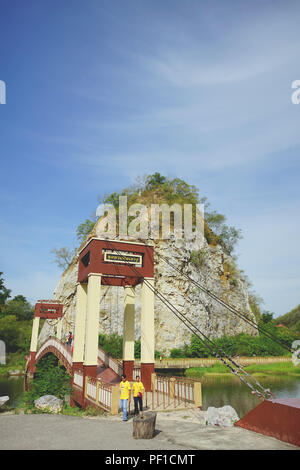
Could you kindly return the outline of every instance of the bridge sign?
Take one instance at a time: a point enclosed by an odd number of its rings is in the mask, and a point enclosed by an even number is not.
[[[62,317],[63,309],[63,303],[62,305],[59,301],[53,300],[38,300],[37,304],[36,302],[35,308],[34,317],[38,317],[42,318],[53,319],[61,318]]]
[[[117,252],[111,251],[105,251],[104,254],[104,261],[106,262],[121,263],[130,264],[134,265],[138,267],[142,267],[142,255],[138,255],[127,252],[121,251]]]

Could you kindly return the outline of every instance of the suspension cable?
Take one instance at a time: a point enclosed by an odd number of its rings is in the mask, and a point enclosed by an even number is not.
[[[247,372],[238,364],[227,354],[209,338],[185,316],[170,302],[155,288],[145,279],[143,277],[143,281],[166,306],[179,320],[197,336],[200,340],[212,353],[216,357],[226,366],[230,369],[232,373],[236,375],[247,385],[252,389],[254,393],[260,394],[261,393],[254,389],[253,384],[251,384],[251,379],[255,384],[256,386],[262,390],[262,394],[263,393],[269,394],[269,390],[264,389],[262,386],[252,375]],[[244,374],[248,379],[240,375],[238,374]],[[201,338],[201,334],[205,339]]]
[[[173,305],[153,286],[149,283],[147,279],[143,278],[134,266],[128,263],[125,256],[111,244],[113,250],[117,252],[123,259],[125,264],[134,272],[138,279],[144,282],[147,286],[165,305],[178,319],[198,337],[205,347],[209,349],[213,355],[219,359],[223,364],[229,368],[234,375],[235,375],[253,391],[251,392],[262,398],[267,398],[274,395],[271,393],[269,389],[265,389],[254,377],[247,372],[210,339],[197,327],[187,318]],[[261,392],[255,389],[251,379],[257,387],[261,389]],[[247,377],[242,377],[242,373]],[[200,336],[201,334],[205,339],[205,340]],[[217,349],[220,353],[216,352]],[[219,353],[223,354],[222,357]]]
[[[193,279],[188,275],[175,266],[166,258],[160,254],[160,258],[162,258],[165,263],[172,267],[172,268],[178,272],[205,293],[227,309],[229,310],[237,316],[245,321],[251,326],[255,328],[267,337],[275,342],[282,347],[292,353],[292,350],[288,344],[284,340],[280,340],[275,336],[271,333],[263,328],[263,327],[258,325],[250,319],[245,315],[240,312],[234,307],[232,305],[228,304],[218,297],[215,294]]]

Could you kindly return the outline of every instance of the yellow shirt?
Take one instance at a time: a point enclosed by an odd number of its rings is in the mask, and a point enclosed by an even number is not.
[[[143,383],[141,382],[134,382],[132,386],[133,394],[134,397],[137,397],[138,395],[138,393],[143,393],[144,389]]]
[[[129,390],[131,389],[130,384],[128,381],[123,382],[122,380],[120,383],[120,391],[121,389],[120,399],[129,399]]]

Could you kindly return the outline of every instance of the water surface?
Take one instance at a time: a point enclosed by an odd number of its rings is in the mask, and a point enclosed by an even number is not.
[[[5,404],[11,407],[16,407],[18,403],[19,399],[22,394],[24,390],[24,376],[14,376],[12,377],[0,377],[0,396],[10,396],[10,400]]]
[[[203,409],[206,410],[209,406],[220,407],[227,405],[231,405],[237,412],[240,418],[253,408],[259,404],[261,400],[251,394],[251,390],[237,378],[231,375],[224,376],[207,376],[201,378],[202,385]],[[300,377],[284,376],[266,376],[268,377],[258,379],[261,384],[264,388],[270,388],[277,398],[300,398]],[[18,401],[24,390],[24,377],[0,377],[0,396],[8,395],[10,399],[7,405],[14,407],[18,406]],[[169,375],[179,375],[179,371],[171,370]],[[183,375],[181,370],[180,375]]]

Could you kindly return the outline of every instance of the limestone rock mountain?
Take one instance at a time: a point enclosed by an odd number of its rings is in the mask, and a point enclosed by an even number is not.
[[[224,335],[234,335],[242,332],[255,335],[258,331],[254,328],[209,297],[199,289],[162,260],[161,255],[170,260],[172,264],[216,294],[221,299],[235,307],[253,321],[256,321],[249,305],[247,283],[238,269],[230,269],[234,264],[233,260],[220,245],[213,246],[208,244],[206,240],[203,242],[173,239],[155,241],[154,251],[155,255],[155,287],[179,310],[185,315],[206,335],[212,338],[220,337]],[[167,308],[159,299],[155,298],[155,350],[168,354],[172,348],[179,348],[190,342],[191,332]],[[105,286],[99,307],[99,333],[106,334],[116,333],[122,335],[123,323],[124,288],[119,287],[109,287]],[[70,331],[74,331],[76,298],[76,288],[78,268],[77,263],[78,253],[62,275],[54,291],[53,298],[59,300],[64,304],[63,331],[65,335]],[[136,286],[136,312],[135,333],[136,339],[140,339],[140,286]],[[39,337],[39,343],[43,342],[56,328],[46,321]],[[201,253],[200,261],[195,263],[192,256],[196,253]],[[95,227],[87,239],[92,238],[96,234]]]

